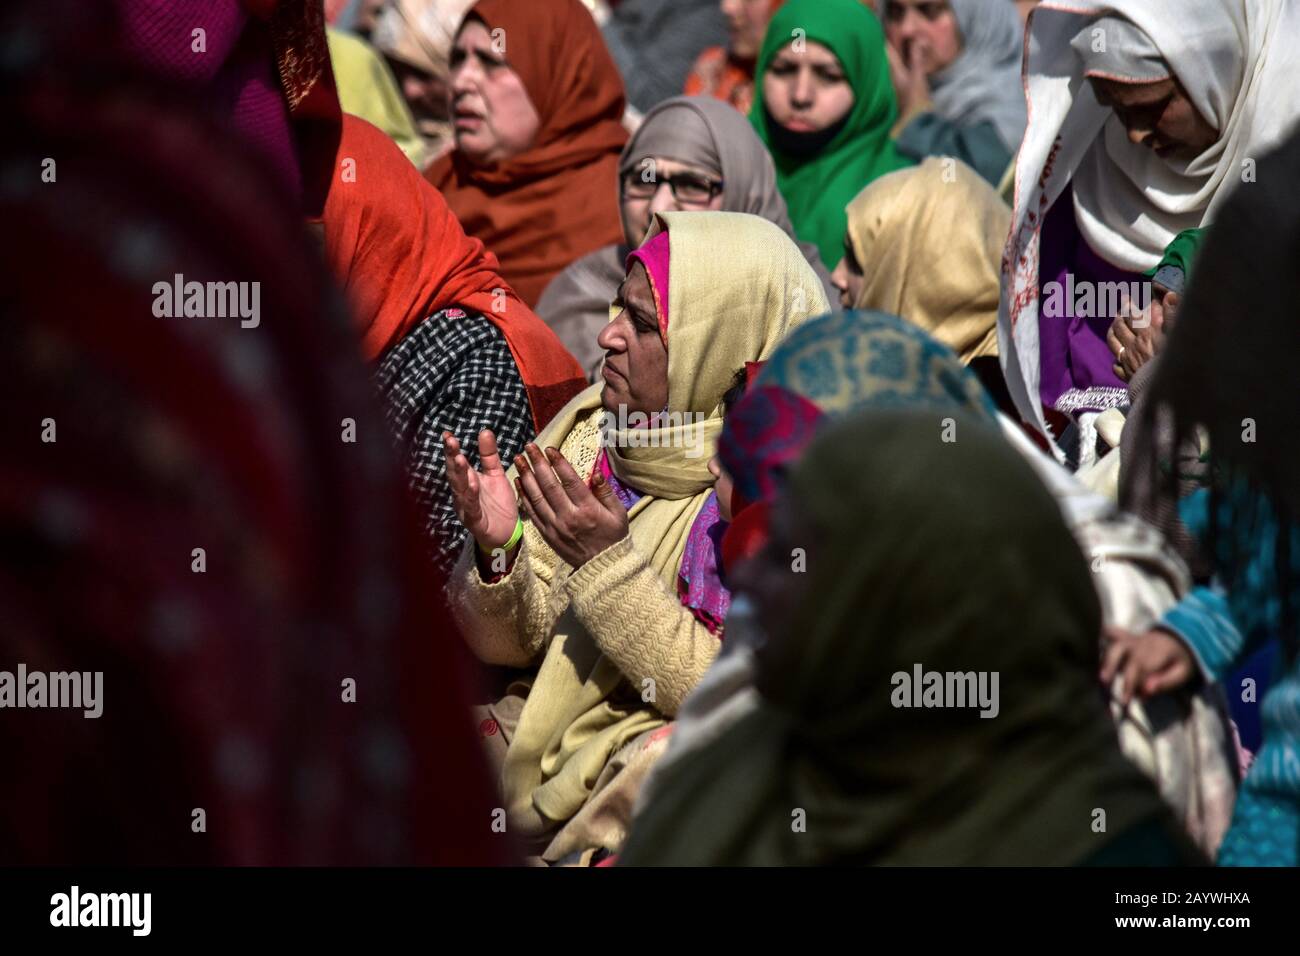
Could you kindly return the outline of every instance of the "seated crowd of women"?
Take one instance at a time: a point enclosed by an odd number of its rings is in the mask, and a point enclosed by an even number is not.
[[[648,103],[628,27],[605,2],[389,0],[368,31],[374,48],[324,25],[318,3],[285,1],[269,21],[228,0],[224,58],[200,77],[169,43],[201,12],[186,0],[163,28],[141,14],[142,0],[116,0],[124,51],[160,84],[174,81],[241,138],[249,159],[289,202],[268,219],[307,221],[316,244],[259,266],[266,283],[321,288],[320,258],[350,317],[307,357],[268,351],[264,366],[318,361],[337,344],[368,364],[387,446],[351,463],[375,487],[399,463],[415,509],[383,518],[418,530],[453,634],[426,632],[453,659],[464,644],[478,662],[434,734],[395,786],[422,793],[440,746],[465,768],[467,803],[437,825],[510,833],[509,849],[463,836],[463,852],[557,864],[1300,864],[1300,410],[1286,364],[1300,343],[1284,304],[1295,279],[1300,200],[1287,183],[1300,151],[1300,93],[1287,75],[1300,50],[1300,9],[1286,0],[1043,0],[714,0],[730,34],[674,33],[670,95]],[[363,533],[365,501],[333,531],[375,574],[345,586],[326,561],[278,613],[305,621],[339,604],[332,658],[392,632],[381,688],[417,666],[462,673],[398,642],[421,587],[382,569],[396,546]],[[294,512],[275,515],[273,492],[245,520],[265,522],[274,566],[299,554]],[[283,373],[272,377],[297,403],[344,380]],[[413,742],[422,732],[406,710],[384,719]],[[322,468],[315,500],[351,491]],[[1240,668],[1267,647],[1269,665],[1238,687]],[[284,483],[309,459],[286,455]],[[415,825],[393,808],[389,834]],[[56,214],[31,198],[28,219]],[[265,597],[245,583],[250,614]],[[1238,731],[1257,712],[1258,739]]]

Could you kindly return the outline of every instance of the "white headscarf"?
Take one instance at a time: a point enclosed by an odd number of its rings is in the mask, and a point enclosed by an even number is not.
[[[376,22],[372,38],[373,45],[385,54],[437,78],[446,79],[449,71],[449,58],[457,30],[466,13],[475,0],[390,0]]]
[[[1075,215],[1081,233],[1094,252],[1116,267],[1137,273],[1156,266],[1167,244],[1182,230],[1203,225],[1261,154],[1282,140],[1300,114],[1300,4],[1292,0],[1044,0],[1031,15],[1024,82],[1031,118],[1018,159],[1012,229],[1003,261],[999,340],[1008,387],[1023,418],[1047,433],[1039,395],[1038,315],[1040,230],[1047,212],[1069,183],[1073,182]],[[1085,75],[1085,63],[1070,44],[1090,22],[1105,16],[1126,17],[1152,40],[1187,92],[1197,111],[1221,133],[1215,144],[1191,161],[1166,159],[1128,140],[1125,128],[1112,111],[1099,104]]]

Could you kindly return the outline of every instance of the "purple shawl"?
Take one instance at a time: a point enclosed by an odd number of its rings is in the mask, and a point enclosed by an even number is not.
[[[1047,284],[1057,282],[1063,289],[1070,288],[1069,276],[1073,276],[1072,288],[1081,289],[1084,283],[1118,283],[1145,282],[1144,276],[1119,269],[1099,257],[1085,242],[1075,222],[1072,189],[1067,188],[1053,205],[1044,222],[1041,241],[1039,329],[1040,393],[1043,404],[1073,418],[1081,412],[1102,410],[1127,403],[1127,387],[1112,371],[1114,359],[1105,337],[1114,316],[1076,317],[1075,302],[1064,294],[1064,315],[1046,316]]]

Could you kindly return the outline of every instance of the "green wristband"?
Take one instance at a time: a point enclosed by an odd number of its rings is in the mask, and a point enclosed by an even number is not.
[[[514,549],[522,537],[524,526],[521,518],[517,517],[516,525],[513,533],[509,540],[500,548],[507,552]],[[493,555],[497,549],[486,549],[479,543],[479,550],[486,555]]]

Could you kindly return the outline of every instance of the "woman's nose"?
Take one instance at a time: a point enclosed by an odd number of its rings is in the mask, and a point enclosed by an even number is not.
[[[810,71],[802,68],[797,75],[792,93],[792,103],[806,107],[811,105],[813,100],[813,82]]]
[[[621,342],[618,337],[616,327],[617,319],[609,323],[602,328],[596,339],[597,345],[605,351],[621,351]]]
[[[451,71],[450,76],[450,85],[453,93],[460,93],[471,92],[476,88],[477,78],[477,71],[473,59],[469,58]]]
[[[904,11],[900,20],[895,28],[901,46],[905,42],[909,42],[918,36],[920,25],[920,15],[915,9],[908,7]]]
[[[678,206],[669,184],[666,180],[660,180],[648,208],[651,215],[662,212],[678,210]]]

